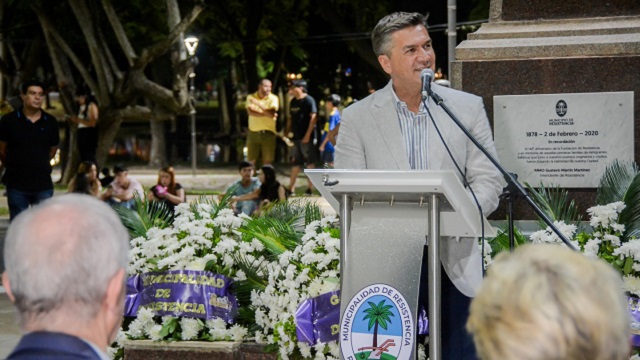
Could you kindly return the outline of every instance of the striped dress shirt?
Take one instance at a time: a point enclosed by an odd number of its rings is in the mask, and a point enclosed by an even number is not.
[[[419,110],[417,114],[410,111],[405,103],[399,99],[393,90],[392,90],[396,103],[396,109],[398,116],[399,123],[405,146],[405,150],[408,158],[411,169],[423,170],[428,169],[427,150],[427,133],[429,117],[423,102],[420,103]]]

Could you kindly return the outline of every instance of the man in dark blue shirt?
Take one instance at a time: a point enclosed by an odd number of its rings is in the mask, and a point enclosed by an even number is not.
[[[307,82],[304,80],[293,80],[291,89],[291,93],[294,97],[290,103],[290,116],[287,126],[287,134],[293,133],[294,146],[290,155],[292,163],[289,189],[293,194],[295,191],[295,184],[299,173],[304,165],[308,168],[314,168],[318,158],[318,132],[316,128],[317,114],[317,106],[314,98],[307,94]],[[312,184],[309,180],[309,187],[306,193],[311,194],[313,190]]]
[[[41,109],[44,98],[44,88],[41,82],[34,80],[29,80],[21,85],[20,90],[23,103],[22,108],[7,114],[0,119],[0,159],[6,168],[3,181],[6,186],[8,202],[11,220],[30,206],[53,196],[53,184],[51,178],[52,169],[50,161],[56,153],[59,142],[59,135],[57,121],[54,117]]]

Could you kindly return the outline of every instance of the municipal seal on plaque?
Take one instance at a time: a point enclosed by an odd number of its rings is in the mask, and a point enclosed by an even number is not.
[[[404,359],[409,359],[415,346],[415,326],[411,311],[403,295],[393,287],[385,284],[372,284],[361,290],[352,297],[346,307],[340,325],[340,342],[343,359],[348,360],[381,359],[387,360]]]
[[[559,100],[556,104],[556,112],[558,116],[562,117],[566,115],[567,111],[567,103],[563,100]]]

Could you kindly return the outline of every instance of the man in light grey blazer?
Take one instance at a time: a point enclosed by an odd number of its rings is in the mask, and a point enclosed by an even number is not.
[[[429,35],[426,29],[426,18],[419,13],[393,13],[381,19],[372,32],[373,48],[384,71],[391,77],[391,81],[382,89],[355,103],[344,110],[336,150],[335,168],[343,169],[436,170],[452,170],[461,177],[447,152],[422,101],[420,72],[424,69],[435,69],[435,55]],[[471,339],[464,327],[468,313],[468,306],[482,280],[481,256],[476,241],[444,238],[440,242],[442,267],[447,275],[442,278],[442,312],[443,354],[445,359],[475,359],[475,353]],[[453,157],[475,193],[485,216],[496,210],[503,183],[501,174],[452,121],[442,109],[429,98],[427,106],[444,140],[448,145]],[[489,123],[481,98],[467,93],[432,84],[432,89],[439,94],[472,134],[495,156],[495,148]]]

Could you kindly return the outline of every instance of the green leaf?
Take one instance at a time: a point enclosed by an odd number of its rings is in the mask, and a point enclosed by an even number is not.
[[[622,269],[623,275],[627,275],[633,272],[633,264],[634,262],[632,257],[627,257],[624,262],[624,265]]]
[[[374,325],[375,325],[376,321],[375,317],[374,317],[370,318],[370,319],[368,323],[368,330],[371,330]]]
[[[538,189],[532,188],[529,184],[525,183],[528,191],[531,198],[552,221],[563,221],[566,223],[576,223],[576,227],[579,229],[582,218],[581,213],[574,201],[569,199],[569,193],[566,189],[562,189],[558,186],[547,188],[541,182]],[[540,221],[540,227],[544,229],[548,226],[544,222]]]
[[[620,212],[618,222],[625,225],[625,231],[623,237],[626,240],[640,236],[640,174],[636,174],[626,191],[622,200],[625,203],[626,207]]]
[[[635,162],[624,162],[616,160],[606,167],[605,171],[600,181],[596,198],[596,204],[600,205],[604,205],[615,202],[620,201],[626,197],[627,190],[638,173],[638,168]]]
[[[293,250],[301,241],[302,233],[295,230],[288,224],[278,219],[263,217],[252,219],[243,226],[237,230],[245,235],[243,238],[248,241],[254,238],[258,239],[270,251],[272,255],[277,256],[281,255],[284,251]]]
[[[171,225],[172,221],[172,212],[168,209],[164,203],[153,201],[149,201],[140,197],[136,191],[134,198],[135,205],[133,209],[129,209],[122,206],[114,206],[114,209],[119,216],[123,224],[129,231],[130,236],[133,238],[146,236],[148,230],[154,227],[162,229]]]

